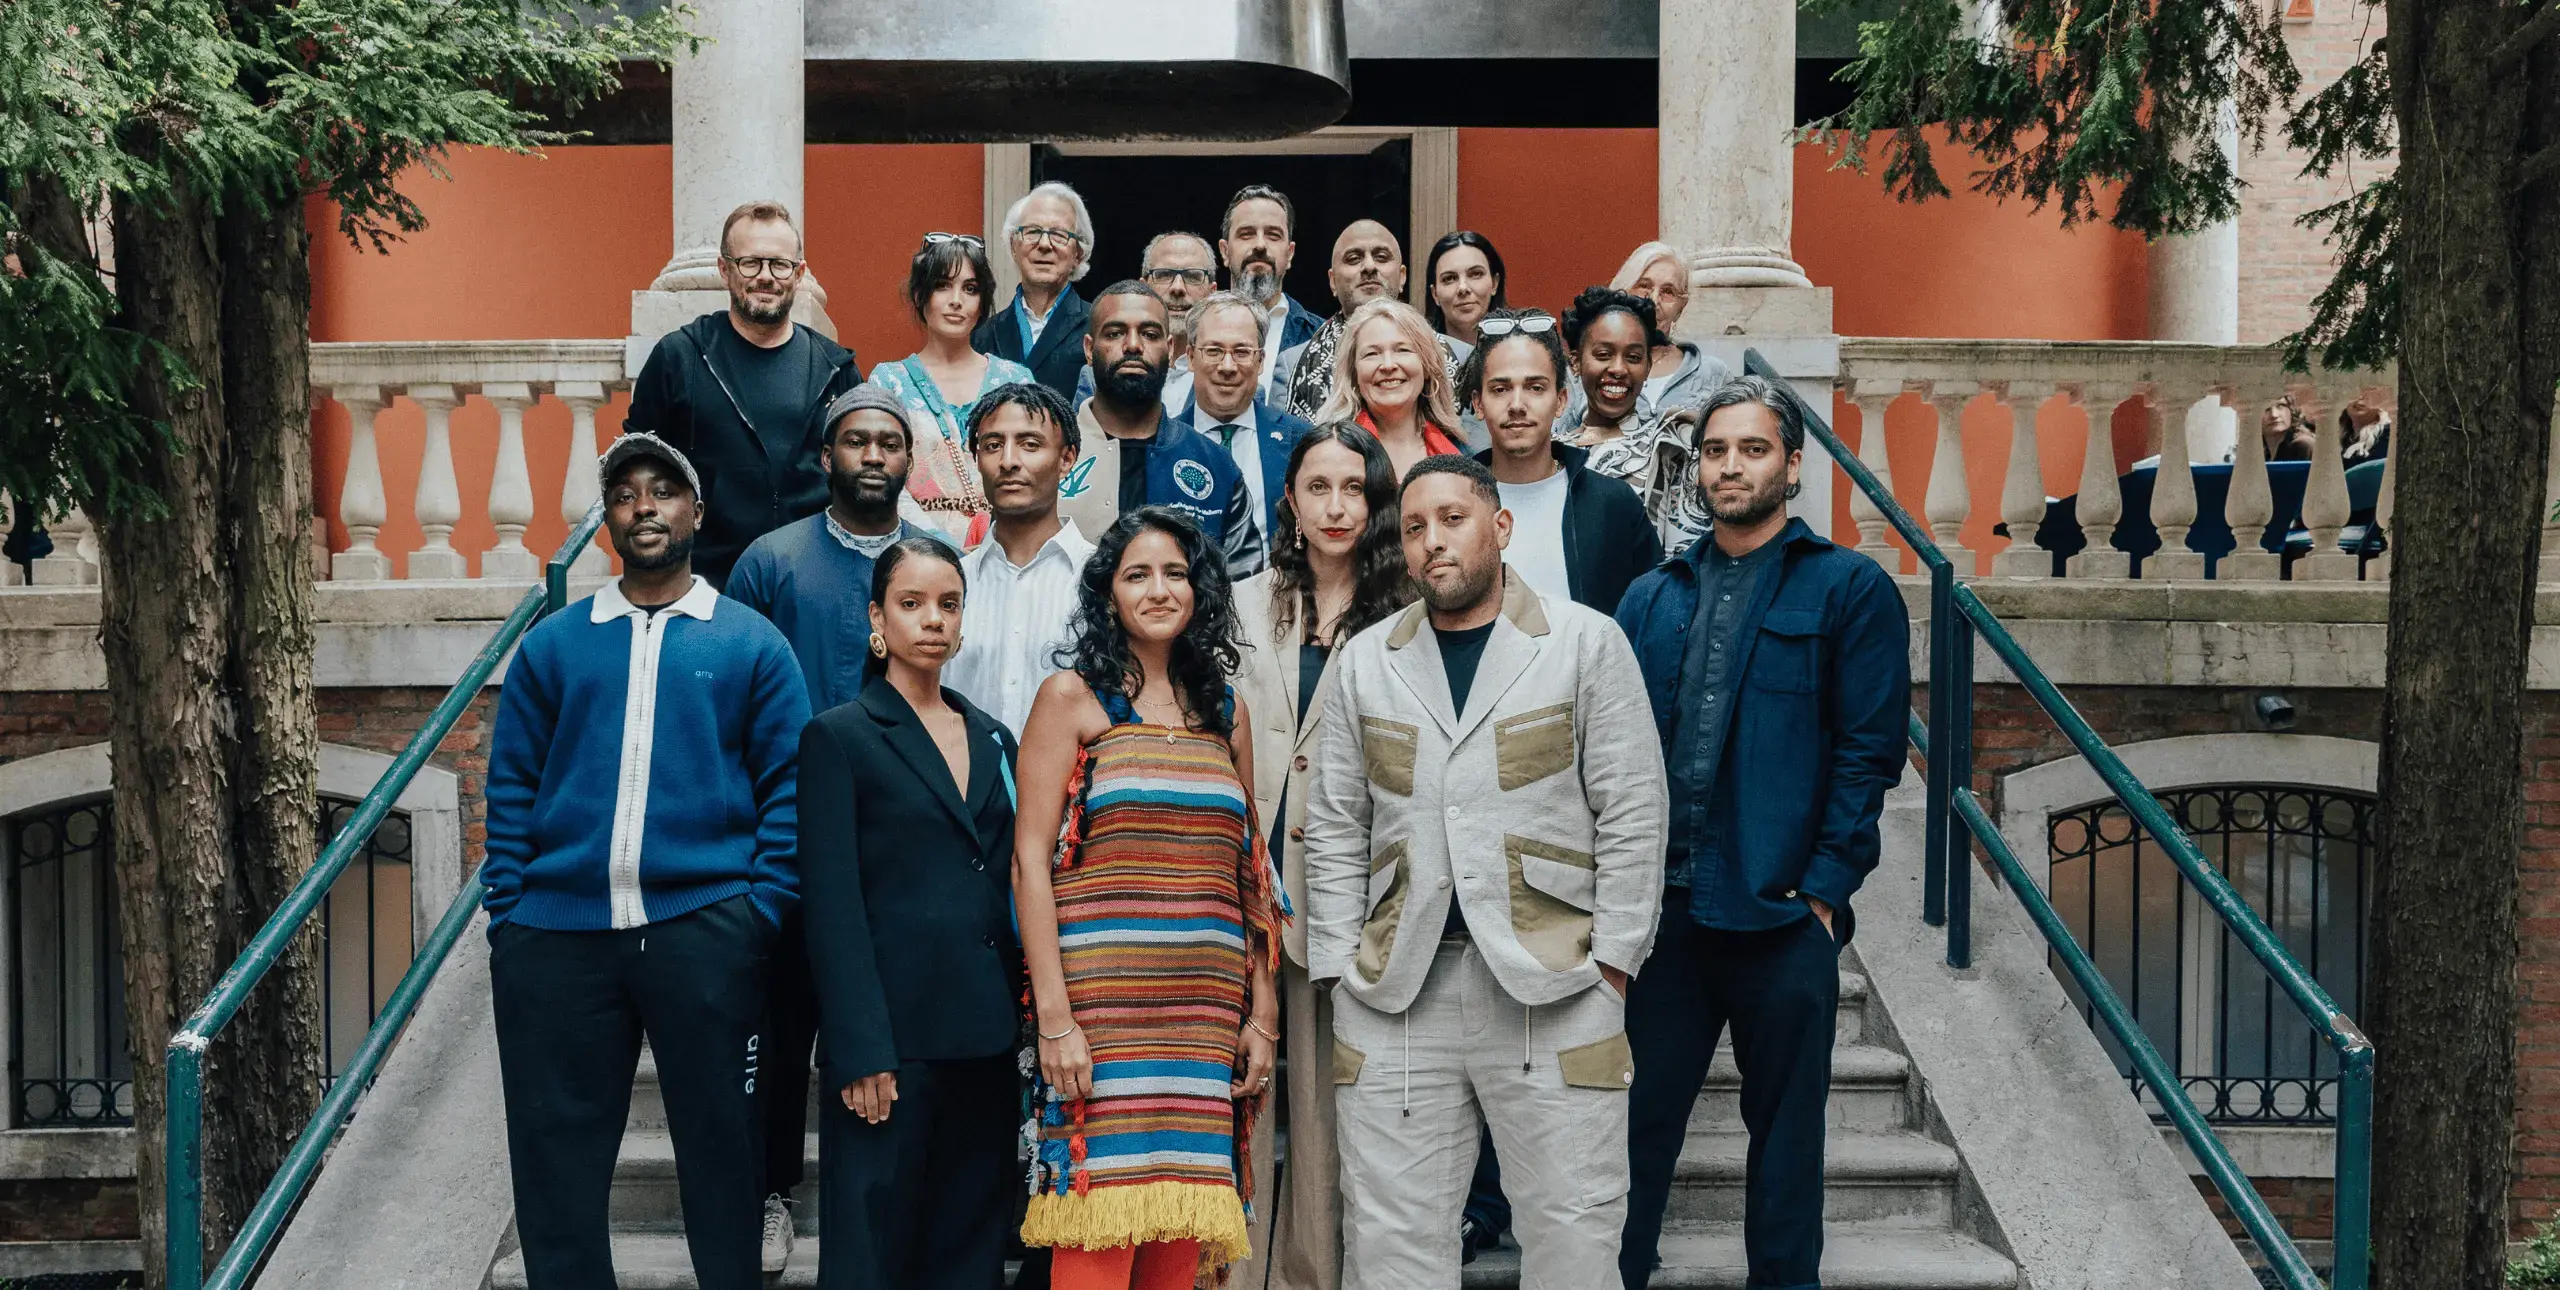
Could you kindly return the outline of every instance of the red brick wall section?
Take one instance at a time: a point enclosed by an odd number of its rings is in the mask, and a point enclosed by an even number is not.
[[[2327,1178],[2259,1178],[2251,1180],[2283,1229],[2297,1241],[2326,1241],[2332,1239],[2334,1228],[2334,1181]],[[2236,1240],[2245,1238],[2246,1232],[2209,1179],[2198,1178],[2194,1181],[2210,1208],[2230,1236]]]
[[[2390,170],[2389,164],[2357,163],[2322,181],[2300,176],[2305,155],[2284,145],[2281,119],[2272,122],[2265,151],[2251,153],[2244,144],[2237,168],[2243,181],[2239,268],[2239,339],[2243,344],[2271,343],[2307,323],[2309,302],[2334,274],[2336,252],[2317,231],[2300,227],[2297,221],[2307,213],[2342,199]],[[2310,21],[2286,24],[2287,43],[2302,74],[2305,97],[2335,82],[2383,34],[2382,7],[2349,0],[2312,0]]]
[[[0,763],[70,747],[100,742],[108,739],[108,712],[105,694],[101,692],[0,692]]]
[[[0,1241],[132,1240],[140,1238],[137,1186],[132,1179],[67,1178],[0,1180]]]

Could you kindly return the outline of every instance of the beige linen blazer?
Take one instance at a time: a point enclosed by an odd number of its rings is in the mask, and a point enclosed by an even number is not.
[[[1303,623],[1294,622],[1277,629],[1271,601],[1272,572],[1265,571],[1235,586],[1234,601],[1244,656],[1233,683],[1253,717],[1255,782],[1251,787],[1260,824],[1269,843],[1281,856],[1281,877],[1295,916],[1284,926],[1284,947],[1292,963],[1305,967],[1308,912],[1303,837],[1315,736],[1337,668],[1328,660],[1303,726],[1297,720]],[[1285,822],[1277,816],[1284,801],[1288,812]]]
[[[1651,950],[1659,907],[1666,782],[1654,720],[1633,650],[1613,620],[1577,603],[1544,600],[1506,567],[1503,606],[1461,712],[1453,712],[1437,639],[1420,604],[1360,634],[1333,660],[1304,819],[1308,972],[1315,980],[1339,979],[1351,995],[1373,1010],[1401,1013],[1420,991],[1453,899],[1489,969],[1515,1001],[1537,1006],[1569,997],[1599,981],[1598,962],[1635,973]]]

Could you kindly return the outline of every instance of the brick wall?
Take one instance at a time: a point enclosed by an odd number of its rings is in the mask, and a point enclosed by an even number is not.
[[[107,700],[104,692],[0,692],[0,763],[70,747],[100,742],[108,738]]]
[[[2334,1229],[2334,1181],[2327,1178],[2255,1178],[2251,1180],[2285,1232],[2298,1241],[2331,1241]],[[2246,1238],[2246,1232],[2209,1179],[2196,1178],[2196,1184],[2212,1212],[2235,1240]]]
[[[2360,162],[2323,181],[2301,177],[2304,155],[2283,145],[2281,119],[2272,122],[2265,150],[2251,153],[2245,143],[2237,165],[2244,184],[2240,222],[2239,340],[2245,344],[2273,342],[2307,322],[2309,302],[2334,274],[2334,251],[2316,231],[2297,226],[2300,216],[2346,197],[2372,179],[2388,173],[2388,166]],[[2288,43],[2303,77],[2305,96],[2336,81],[2382,33],[2382,10],[2348,0],[2291,0],[2293,9],[2310,8],[2311,20],[2286,24]]]
[[[0,1180],[0,1241],[93,1240],[131,1240],[140,1238],[137,1187],[132,1179],[61,1178]]]

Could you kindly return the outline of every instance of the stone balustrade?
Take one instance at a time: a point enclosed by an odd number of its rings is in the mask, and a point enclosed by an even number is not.
[[[628,390],[621,340],[557,340],[553,341],[321,343],[311,347],[314,400],[334,402],[348,414],[349,432],[335,516],[345,531],[345,546],[329,555],[326,575],[332,581],[453,580],[475,577],[470,553],[456,547],[453,535],[466,519],[485,519],[495,542],[476,553],[478,578],[520,581],[538,577],[544,556],[524,541],[539,506],[527,448],[525,414],[547,396],[569,410],[565,463],[557,483],[558,514],[570,526],[579,521],[598,497],[596,415],[615,392]],[[378,426],[383,413],[403,398],[423,416],[411,513],[422,537],[401,570],[377,542],[390,514]],[[452,430],[453,412],[474,397],[495,408],[497,430],[487,491],[466,497],[458,481]],[[572,568],[581,575],[604,570],[603,551],[590,547]]]
[[[1853,408],[1860,461],[1891,486],[1893,469],[1882,428],[1889,407],[1911,397],[1935,412],[1936,432],[1924,489],[1895,488],[1965,575],[2052,577],[2052,552],[2037,539],[2048,518],[2049,494],[2076,495],[2073,513],[2087,544],[2066,563],[2070,579],[2121,579],[2134,575],[2132,556],[2111,544],[2125,519],[2115,428],[2121,409],[2148,419],[2142,456],[2158,453],[2147,517],[2162,539],[2159,550],[2143,559],[2139,573],[2146,579],[2206,578],[2207,557],[2187,545],[2198,516],[2193,464],[2188,439],[2197,405],[2230,409],[2236,422],[2223,515],[2238,543],[2211,571],[2216,579],[2333,581],[2388,577],[2387,557],[2365,562],[2342,535],[2351,515],[2338,412],[2359,396],[2390,409],[2396,375],[2391,371],[2287,373],[2276,348],[2155,342],[2088,342],[1842,338],[1837,383],[1840,401]],[[2280,555],[2263,547],[2276,516],[2259,423],[2264,408],[2289,392],[2319,431],[2299,514],[2311,546],[2286,569]],[[1968,481],[1968,460],[1988,446],[1979,416],[1968,439],[1968,414],[1980,400],[1989,415],[2007,414],[2006,440],[1997,444],[2001,484],[1984,514]],[[1898,571],[1903,558],[1882,512],[1843,479],[1862,549]],[[2075,407],[2083,441],[2076,479],[2048,479],[2047,439]],[[2007,528],[2006,546],[1978,551],[1963,538],[1987,530],[1992,515]],[[2391,507],[2391,467],[2383,467],[2377,521],[2387,530]],[[2560,500],[2560,463],[2550,482]]]

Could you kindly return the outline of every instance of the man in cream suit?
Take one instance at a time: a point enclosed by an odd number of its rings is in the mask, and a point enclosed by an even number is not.
[[[1613,1290],[1629,1173],[1623,1148],[1632,1061],[1624,1030],[1624,989],[1650,951],[1658,908],[1665,780],[1660,750],[1633,650],[1611,619],[1579,605],[1541,598],[1501,563],[1510,528],[1490,472],[1471,459],[1434,456],[1412,468],[1401,495],[1404,554],[1424,602],[1356,637],[1337,662],[1318,737],[1305,828],[1309,974],[1319,988],[1333,986],[1338,1135],[1342,1164],[1345,1287],[1403,1290],[1459,1284],[1459,1219],[1484,1124],[1501,1154],[1523,1256],[1522,1284],[1558,1290]]]

